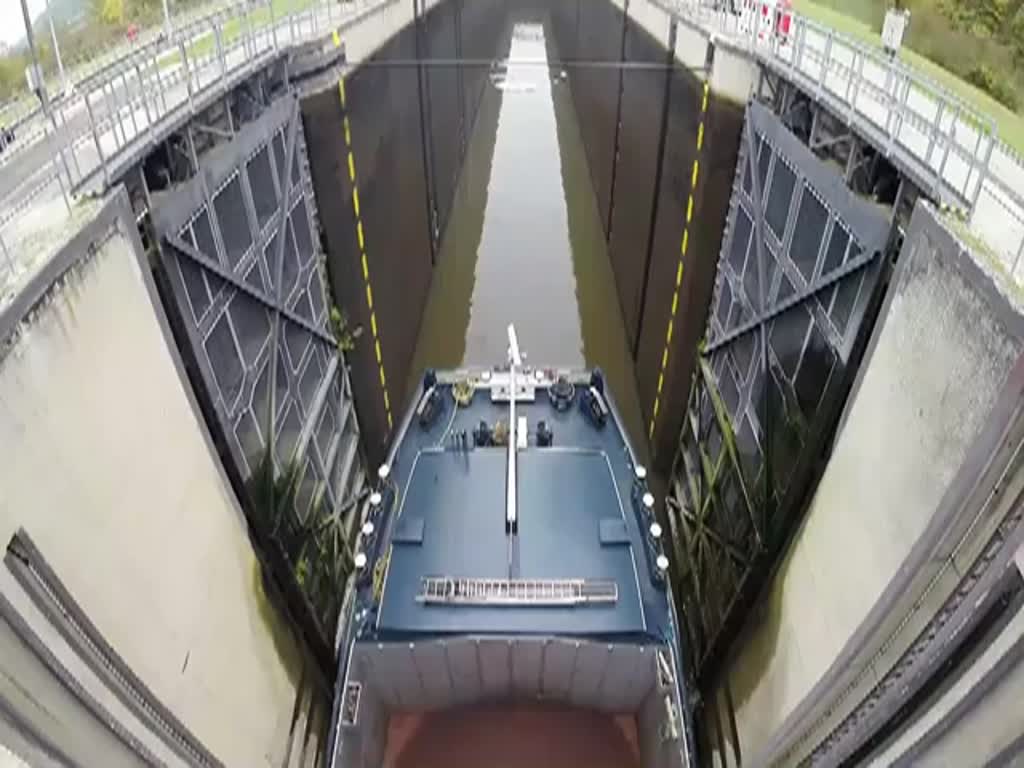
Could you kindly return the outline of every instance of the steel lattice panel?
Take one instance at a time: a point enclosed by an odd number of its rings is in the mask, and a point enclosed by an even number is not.
[[[328,634],[332,631],[343,584],[337,583],[340,571],[326,572],[320,567],[325,559],[345,560],[349,530],[339,523],[361,490],[362,472],[357,427],[344,365],[331,331],[313,197],[295,100],[286,98],[272,104],[261,117],[243,128],[235,137],[202,157],[200,174],[156,200],[153,220],[161,239],[161,272],[171,292],[178,328],[201,379],[200,393],[217,420],[211,427],[235,464],[229,470],[249,486],[262,524],[282,548],[297,582],[310,600]]]
[[[692,388],[673,473],[670,512],[678,539],[677,556],[682,566],[679,589],[699,670],[725,648],[746,604],[762,585],[753,582],[773,559],[804,508],[808,490],[815,481],[815,463],[830,442],[841,403],[855,372],[855,354],[877,293],[889,228],[886,215],[847,191],[839,174],[814,157],[768,110],[756,103],[749,106],[727,229],[717,271],[715,295],[706,324],[706,343]]]

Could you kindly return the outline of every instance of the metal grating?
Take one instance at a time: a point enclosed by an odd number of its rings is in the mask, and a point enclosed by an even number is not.
[[[423,577],[417,601],[428,605],[505,606],[568,606],[588,604],[605,604],[617,602],[618,592],[616,582],[609,580],[575,579],[508,579]]]
[[[681,567],[678,585],[698,671],[724,651],[743,614],[743,606],[762,586],[757,580],[778,553],[785,538],[802,513],[818,460],[831,440],[839,410],[855,371],[855,354],[880,283],[890,223],[881,212],[850,194],[838,174],[813,156],[768,110],[754,102],[748,109],[728,223],[706,327],[706,345],[698,363],[671,479],[669,505]]]
[[[347,447],[358,444],[358,432],[344,363],[331,331],[316,220],[296,100],[287,97],[271,104],[259,118],[243,127],[233,139],[201,158],[202,173],[164,194],[154,207],[154,223],[161,238],[160,265],[181,327],[178,336],[200,377],[198,389],[217,422],[210,427],[226,446],[231,473],[247,484],[260,526],[280,545],[297,584],[313,607],[327,636],[332,633],[350,560],[353,511],[364,484],[352,474],[362,474],[362,464]]]

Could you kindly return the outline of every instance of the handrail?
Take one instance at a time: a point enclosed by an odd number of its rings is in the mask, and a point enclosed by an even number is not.
[[[887,152],[904,152],[932,180],[932,195],[968,210],[977,229],[991,234],[992,246],[1006,257],[1011,273],[1024,268],[1024,158],[998,138],[995,121],[974,109],[938,83],[901,62],[888,60],[878,49],[790,11],[762,15],[760,0],[739,0],[737,13],[705,0],[673,0],[674,13],[750,48],[762,61],[866,125],[870,125]],[[52,104],[57,128],[41,119],[24,121],[15,139],[0,155],[0,175],[16,173],[18,163],[31,171],[10,189],[0,189],[0,276],[12,260],[2,235],[11,222],[46,190],[62,194],[98,172],[107,175],[110,160],[143,132],[152,132],[169,112],[193,101],[197,93],[228,78],[241,67],[287,42],[296,43],[357,12],[354,4],[332,0],[291,0],[304,6],[276,19],[272,0],[238,0],[180,23],[170,39],[157,34],[114,60],[108,60],[81,79],[75,91]],[[48,139],[51,145],[34,164],[30,154]],[[788,30],[780,34],[774,26],[786,18]],[[208,47],[209,51],[198,56],[190,49]]]
[[[995,119],[977,110],[940,83],[900,61],[891,59],[875,46],[853,38],[789,10],[768,7],[762,0],[737,0],[734,10],[720,0],[674,0],[674,13],[748,48],[755,56],[789,80],[806,88],[814,98],[830,104],[848,119],[867,127],[886,153],[902,153],[932,185],[928,192],[943,202],[966,209],[976,230],[988,237],[992,249],[1002,255],[1011,274],[1022,268],[1018,280],[1024,281],[1024,158],[999,138]]]
[[[195,111],[195,102],[212,88],[226,89],[237,77],[281,50],[283,46],[300,44],[316,38],[335,25],[384,0],[355,3],[336,0],[291,0],[285,13],[278,12],[273,0],[235,0],[231,3],[177,25],[172,37],[157,35],[81,79],[72,93],[51,105],[53,122],[28,121],[0,156],[0,198],[0,293],[25,267],[14,258],[13,244],[24,213],[40,201],[63,198],[70,211],[69,192],[96,177],[109,182],[113,163],[126,149],[140,141],[157,141],[168,117],[184,107]]]

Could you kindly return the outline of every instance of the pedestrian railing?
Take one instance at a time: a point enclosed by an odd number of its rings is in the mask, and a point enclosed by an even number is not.
[[[981,113],[934,80],[874,47],[771,3],[755,0],[710,3],[699,0],[675,0],[674,9],[681,18],[750,48],[762,62],[847,119],[889,156],[900,156],[938,201],[966,210],[973,230],[1001,257],[1005,270],[1024,283],[1024,160],[999,138],[995,119]]]
[[[39,221],[52,222],[55,212],[71,212],[71,197],[76,190],[110,183],[116,160],[141,139],[156,144],[162,136],[166,117],[183,108],[191,109],[214,88],[227,91],[236,79],[270,61],[282,48],[316,38],[363,9],[384,0],[344,2],[337,0],[290,0],[285,6],[278,0],[244,0],[176,25],[172,36],[154,34],[121,57],[108,61],[77,83],[73,93],[51,104],[50,117],[27,122],[0,156],[0,303],[31,264],[25,254],[14,254],[14,243],[26,232],[39,226]]]
[[[72,92],[53,102],[49,119],[41,115],[22,120],[12,141],[5,137],[0,160],[0,298],[19,270],[12,249],[16,229],[33,224],[26,211],[41,200],[61,200],[69,210],[71,191],[98,177],[109,182],[112,161],[136,140],[147,136],[155,140],[163,120],[173,111],[189,104],[213,87],[227,88],[231,79],[277,53],[280,47],[315,37],[357,11],[356,3],[333,0],[288,0],[283,6],[271,0],[243,0],[177,23],[171,37],[154,30],[126,52],[98,63],[77,84]],[[994,120],[976,111],[942,86],[871,46],[791,12],[768,11],[761,0],[710,3],[705,0],[674,0],[673,8],[681,19],[747,46],[765,63],[862,128],[886,153],[902,155],[939,200],[968,209],[972,228],[999,254],[1008,272],[1024,282],[1024,160],[999,139]],[[386,0],[359,0],[361,7]]]

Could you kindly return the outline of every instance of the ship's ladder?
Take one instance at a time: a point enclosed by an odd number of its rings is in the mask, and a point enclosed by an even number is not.
[[[616,603],[618,595],[615,581],[598,579],[502,579],[434,576],[423,578],[417,601],[427,604],[445,605],[491,606],[495,605],[512,606],[563,606],[602,603]]]

